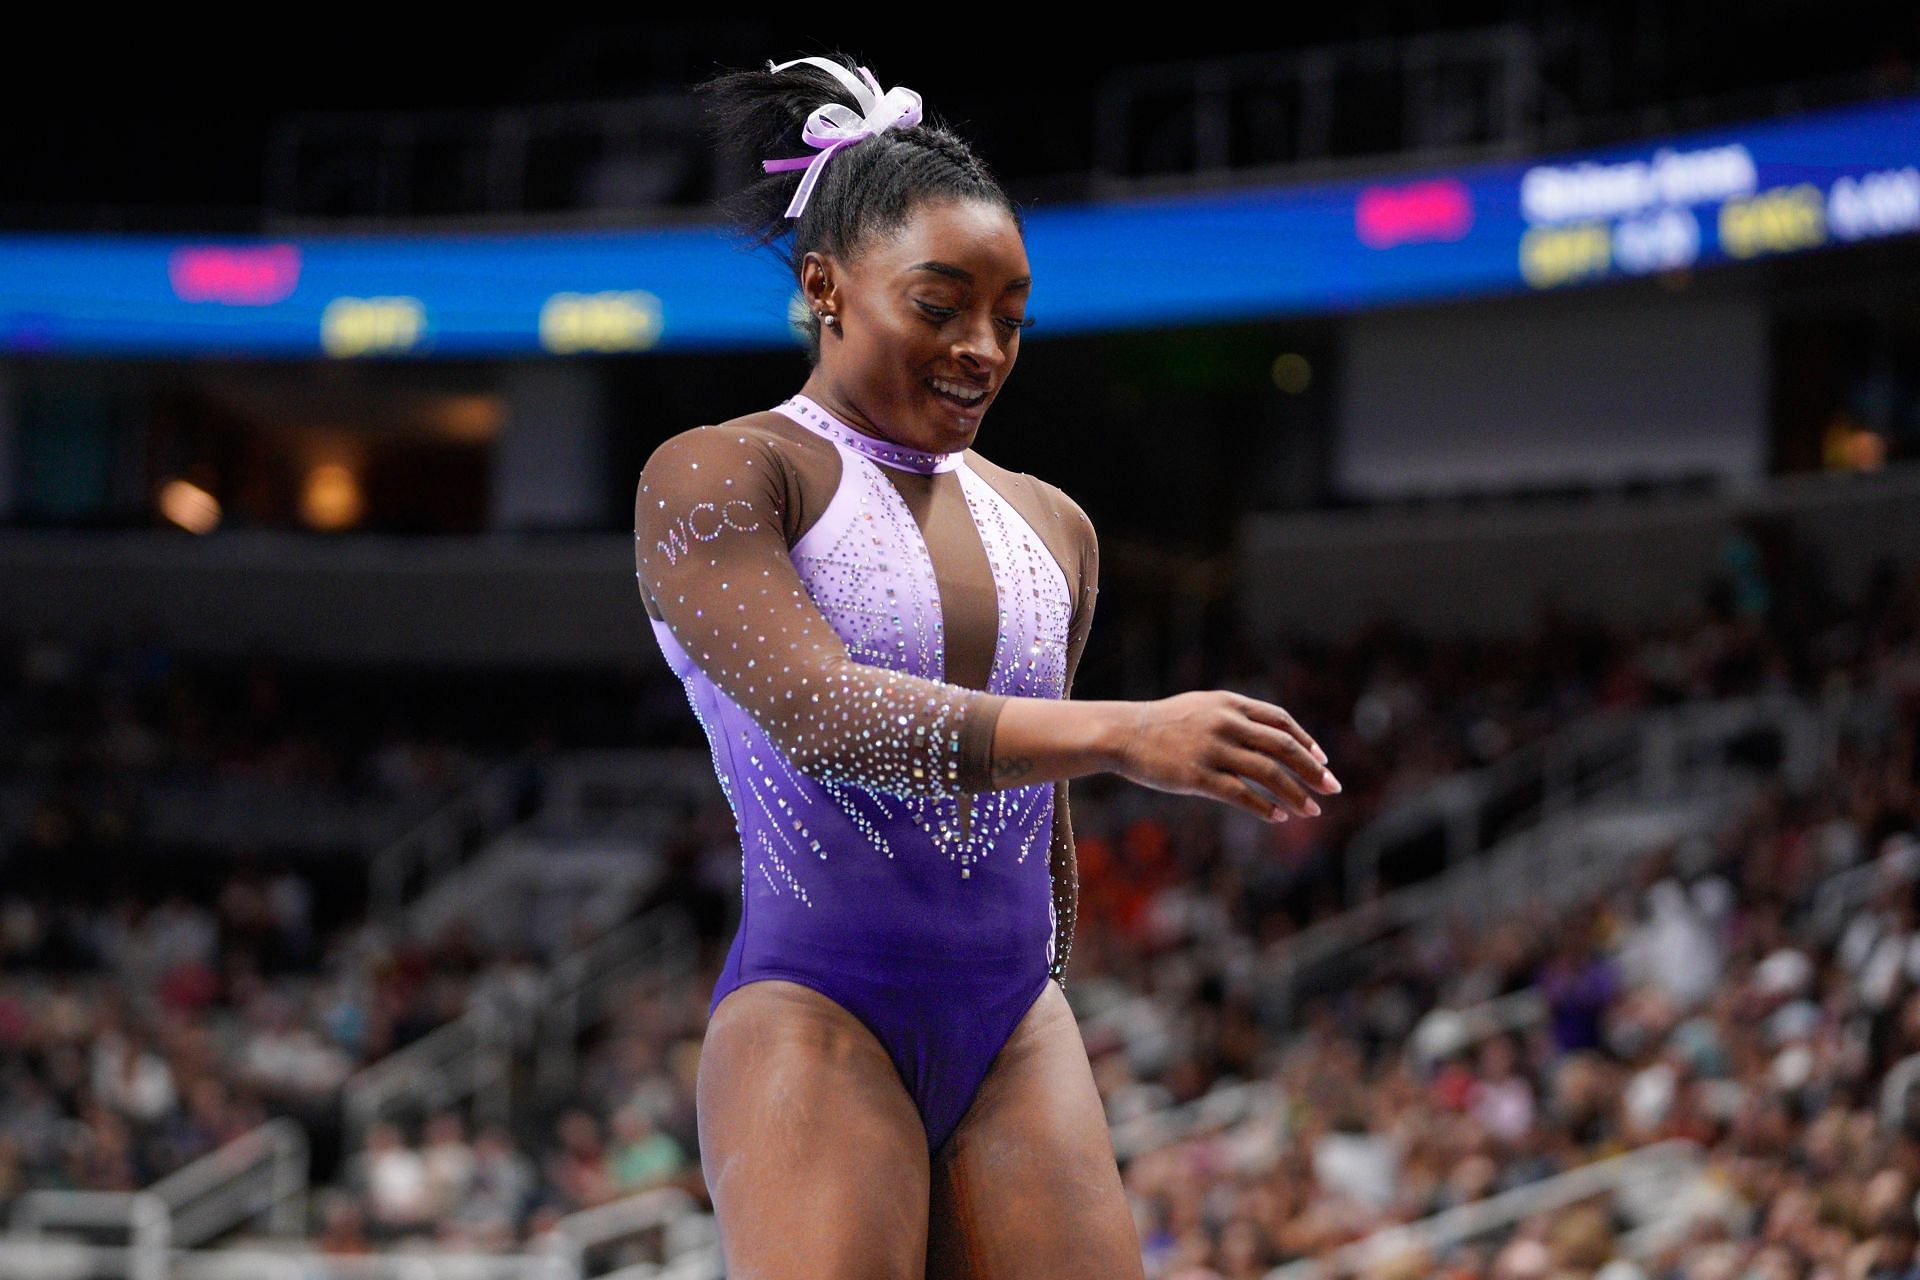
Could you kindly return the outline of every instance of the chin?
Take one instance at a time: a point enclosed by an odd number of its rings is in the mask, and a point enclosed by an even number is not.
[[[919,389],[919,404],[920,416],[933,430],[934,438],[943,441],[959,441],[959,444],[946,444],[941,447],[944,452],[969,444],[982,423],[993,398],[990,394],[977,408],[963,412],[923,384]]]

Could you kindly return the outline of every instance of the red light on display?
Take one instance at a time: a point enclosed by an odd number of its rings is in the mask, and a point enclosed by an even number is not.
[[[1377,186],[1365,188],[1357,198],[1355,210],[1356,233],[1362,242],[1373,249],[1383,249],[1406,243],[1459,241],[1473,225],[1473,204],[1470,190],[1459,180],[1449,178],[1418,182],[1397,187]]]
[[[291,243],[256,246],[188,246],[177,249],[169,257],[168,272],[174,294],[185,302],[208,302],[247,306],[271,305],[287,298],[297,286],[301,267],[301,250]]]

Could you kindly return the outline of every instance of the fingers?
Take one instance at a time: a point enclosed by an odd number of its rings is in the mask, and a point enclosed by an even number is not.
[[[1321,765],[1328,764],[1328,758],[1317,742],[1302,728],[1291,714],[1279,706],[1243,695],[1238,695],[1240,709],[1253,720],[1283,731],[1291,736]]]
[[[1215,798],[1237,805],[1264,821],[1275,823],[1289,821],[1289,814],[1251,786],[1243,779],[1230,773],[1222,773],[1217,776],[1221,782]]]
[[[1305,784],[1324,794],[1337,794],[1343,787],[1328,768],[1319,762],[1299,740],[1288,734],[1258,721],[1249,720],[1245,725],[1243,739],[1245,744],[1269,756],[1276,757],[1294,771]]]
[[[1303,817],[1314,817],[1320,814],[1321,808],[1291,773],[1272,757],[1247,748],[1231,747],[1222,753],[1220,766],[1265,788],[1284,805]]]

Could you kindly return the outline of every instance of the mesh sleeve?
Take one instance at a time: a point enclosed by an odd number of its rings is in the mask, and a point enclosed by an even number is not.
[[[1050,976],[1064,987],[1064,973],[1069,961],[1077,915],[1079,888],[1076,851],[1070,816],[1068,779],[1056,780],[1049,855],[1056,923],[1056,946]],[[1090,521],[1081,512],[1083,548],[1079,563],[1079,589],[1070,628],[1063,698],[1070,698],[1080,659],[1087,643],[1098,590],[1099,563],[1097,538]]]
[[[744,710],[802,774],[897,795],[952,795],[996,789],[990,779],[993,730],[1007,697],[855,661],[838,632],[818,608],[792,564],[786,530],[791,477],[776,447],[761,434],[705,425],[669,438],[651,454],[641,474],[635,509],[635,559],[640,587],[683,650],[715,686]]]

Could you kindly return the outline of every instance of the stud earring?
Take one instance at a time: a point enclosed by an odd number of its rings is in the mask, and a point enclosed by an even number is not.
[[[833,315],[825,313],[820,313],[819,317],[822,324],[829,326],[833,325],[837,323],[837,318]]]

